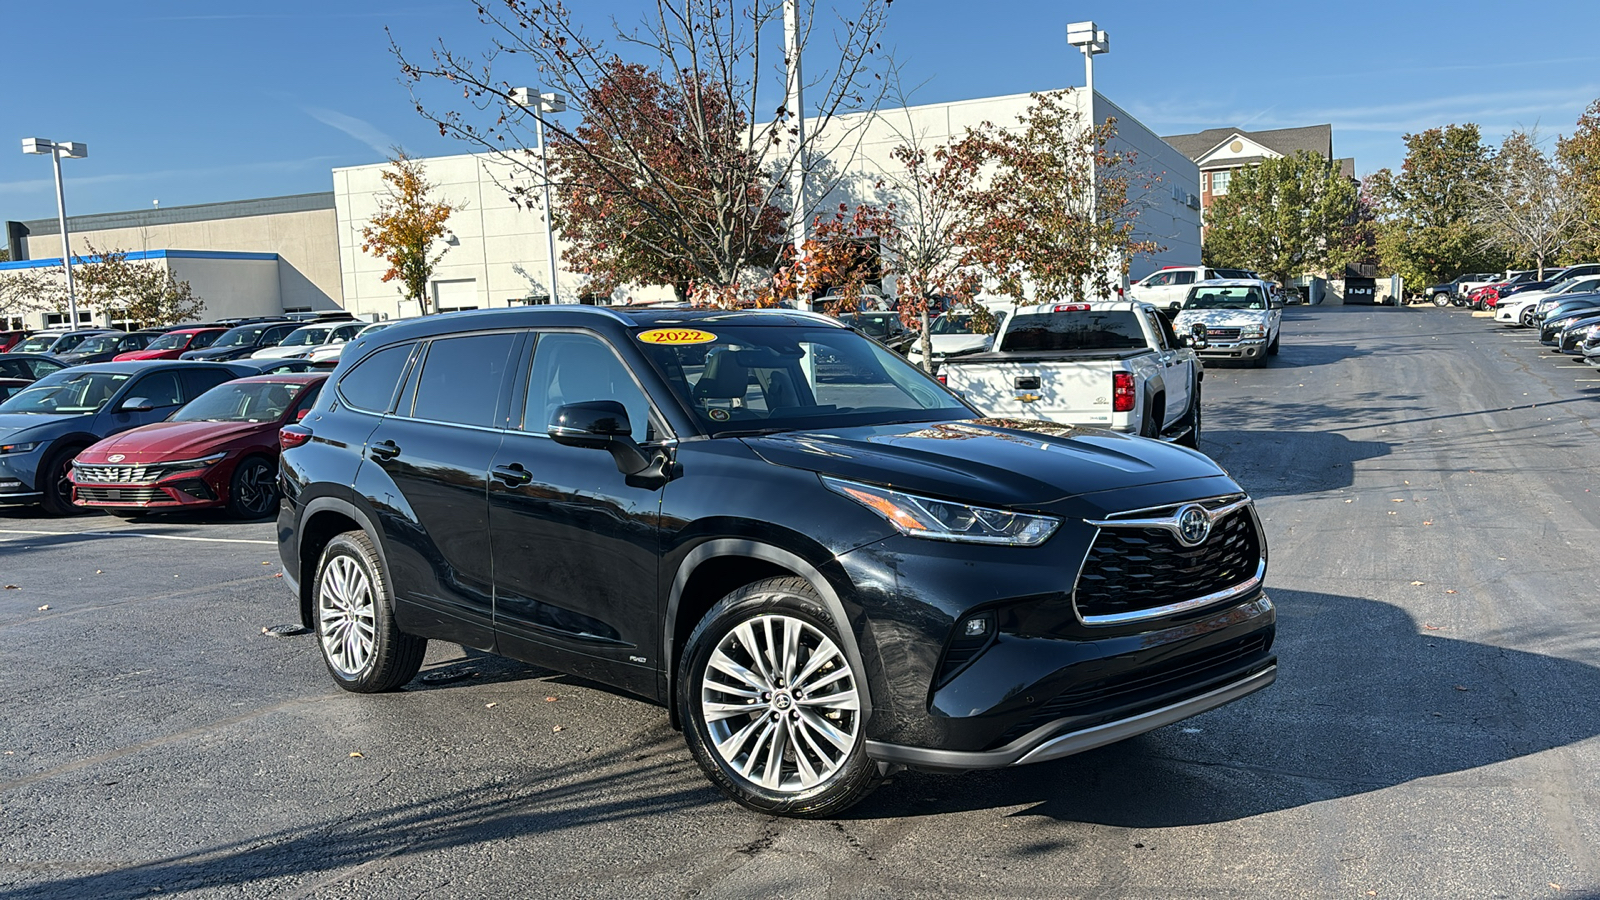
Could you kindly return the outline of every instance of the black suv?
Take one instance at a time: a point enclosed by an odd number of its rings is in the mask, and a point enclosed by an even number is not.
[[[257,350],[275,345],[288,335],[300,327],[302,323],[291,321],[260,321],[237,326],[222,334],[215,342],[203,349],[187,351],[180,355],[181,359],[219,362],[249,357]]]
[[[420,318],[352,341],[310,415],[283,430],[280,554],[304,624],[316,630],[327,667],[338,685],[355,692],[391,691],[417,675],[428,638],[452,641],[576,674],[664,705],[710,779],[735,801],[768,813],[821,817],[844,810],[898,765],[955,769],[1009,766],[1062,757],[1165,725],[1250,694],[1275,680],[1275,609],[1263,590],[1267,548],[1251,500],[1205,455],[1156,441],[1040,422],[987,419],[920,370],[838,321],[801,311],[632,311],[559,306]]]

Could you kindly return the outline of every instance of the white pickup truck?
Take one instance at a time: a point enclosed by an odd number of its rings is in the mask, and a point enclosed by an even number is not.
[[[1201,424],[1201,384],[1204,372],[1194,348],[1205,347],[1205,337],[1191,333],[1180,338],[1152,305],[1135,301],[1045,304],[1021,307],[1011,316],[990,352],[946,359],[940,375],[947,385],[990,416],[1038,419],[1071,425],[1091,425],[1197,447]]]

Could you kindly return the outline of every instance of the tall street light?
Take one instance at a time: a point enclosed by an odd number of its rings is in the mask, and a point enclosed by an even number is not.
[[[78,324],[74,277],[72,273],[69,237],[65,209],[63,183],[60,161],[63,157],[76,159],[87,158],[87,147],[85,143],[53,141],[37,138],[27,138],[22,141],[24,154],[52,155],[62,249],[62,259],[65,270],[69,305],[69,327],[76,328]]]
[[[544,115],[563,112],[567,109],[565,96],[555,93],[543,92],[536,95],[538,110],[534,117],[536,134],[536,147],[540,161],[540,173],[543,184],[543,198],[546,216],[546,229],[549,287],[549,303],[558,303],[557,290],[557,269],[554,234],[553,211],[542,121]],[[535,96],[527,86],[512,89],[509,96],[513,104],[526,109],[533,106]]]
[[[793,121],[788,146],[788,175],[792,204],[792,215],[790,239],[793,245],[795,262],[800,261],[807,233],[807,226],[805,205],[806,159],[802,86],[798,0],[784,0],[784,21],[786,68],[786,95],[785,108]]]
[[[1088,221],[1092,229],[1097,220],[1098,204],[1097,189],[1098,139],[1096,130],[1099,124],[1094,112],[1093,56],[1109,52],[1109,40],[1106,32],[1097,28],[1094,22],[1087,21],[1067,24],[1067,43],[1082,50],[1085,60],[1089,128],[1094,136],[1088,168]]]

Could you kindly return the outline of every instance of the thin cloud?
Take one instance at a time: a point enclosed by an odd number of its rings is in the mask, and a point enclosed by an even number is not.
[[[364,120],[335,111],[313,107],[304,107],[303,111],[318,121],[338,130],[370,147],[378,154],[387,157],[397,142],[376,127]]]

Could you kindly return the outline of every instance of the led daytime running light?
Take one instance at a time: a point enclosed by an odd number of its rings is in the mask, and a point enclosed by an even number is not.
[[[1017,546],[1038,546],[1054,534],[1061,522],[1057,518],[970,505],[904,493],[886,488],[822,477],[823,484],[830,489],[857,502],[879,514],[903,534],[924,539]]]

